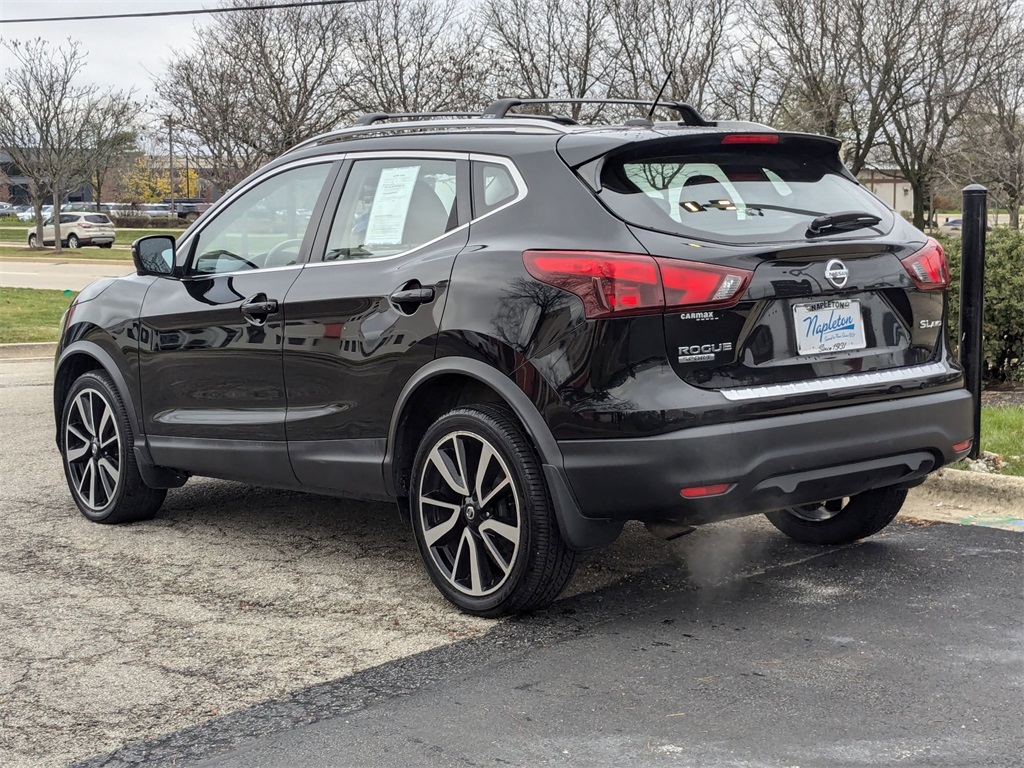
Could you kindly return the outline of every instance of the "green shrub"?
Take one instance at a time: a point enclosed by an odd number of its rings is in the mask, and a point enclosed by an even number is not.
[[[1001,227],[987,233],[985,268],[985,299],[983,327],[984,378],[990,383],[1024,380],[1024,232]],[[953,343],[957,345],[959,337],[960,280],[961,268],[961,237],[938,234],[937,238],[945,250],[950,267],[952,280],[950,292],[950,326]]]
[[[130,216],[112,216],[113,221],[117,227],[142,229],[145,228],[158,228],[162,229],[173,228],[178,228],[182,229],[189,223],[181,219],[166,217],[151,217],[139,215]]]

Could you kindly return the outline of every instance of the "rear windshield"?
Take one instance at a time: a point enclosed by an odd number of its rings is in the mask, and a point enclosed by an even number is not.
[[[680,154],[620,153],[609,158],[602,168],[600,198],[617,216],[642,227],[724,243],[804,241],[809,222],[819,215],[850,211],[873,213],[881,218],[879,226],[843,233],[846,238],[885,233],[893,226],[892,212],[872,195],[842,173],[837,159],[833,162],[819,154],[804,154],[793,151],[719,147]]]
[[[110,219],[105,215],[95,214],[91,214],[84,217],[87,222],[98,224],[111,224]]]

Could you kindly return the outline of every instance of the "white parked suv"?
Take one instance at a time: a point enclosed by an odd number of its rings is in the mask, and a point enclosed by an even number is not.
[[[90,245],[96,245],[102,248],[111,248],[114,242],[116,232],[114,224],[106,214],[93,212],[71,212],[60,214],[60,224],[63,247],[74,248]],[[54,221],[52,215],[43,221],[43,245],[53,245],[55,236]],[[27,240],[30,247],[36,246],[37,233],[34,227],[27,230]]]

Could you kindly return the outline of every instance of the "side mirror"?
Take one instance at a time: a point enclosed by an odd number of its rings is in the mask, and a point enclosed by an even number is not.
[[[165,276],[174,274],[175,268],[175,238],[165,235],[144,236],[134,241],[131,248],[133,261],[138,275],[148,275]]]

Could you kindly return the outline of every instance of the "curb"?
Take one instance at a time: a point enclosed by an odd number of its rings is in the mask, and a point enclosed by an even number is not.
[[[1005,504],[1013,504],[1012,510],[1024,513],[1024,477],[1009,476],[946,468],[929,475],[919,488],[925,492],[944,495],[966,496],[974,498],[982,497]]]
[[[56,342],[42,343],[20,343],[0,344],[0,360],[11,360],[54,357],[57,345]]]

